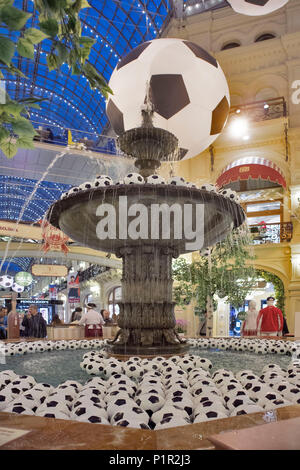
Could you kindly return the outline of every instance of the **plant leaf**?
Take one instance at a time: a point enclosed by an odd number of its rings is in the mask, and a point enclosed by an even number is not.
[[[1,105],[1,109],[2,111],[14,116],[17,117],[21,114],[20,113],[24,111],[24,106],[15,101],[11,101]]]
[[[59,30],[59,25],[57,20],[51,18],[47,20],[40,23],[39,25],[42,32],[51,37],[55,37],[58,34]]]
[[[5,37],[0,37],[0,60],[5,64],[10,67],[10,63],[14,55],[15,51],[15,46],[13,42],[9,39]]]
[[[15,120],[12,124],[13,131],[20,137],[32,137],[37,134],[33,126],[30,121],[25,118],[20,118]]]
[[[51,71],[57,69],[59,66],[59,62],[57,54],[51,53],[47,55],[47,62],[49,71]]]
[[[37,44],[49,37],[49,36],[42,31],[38,29],[34,28],[30,28],[25,31],[24,36],[25,39],[33,44]]]
[[[3,152],[7,158],[13,158],[16,154],[18,150],[18,149],[17,145],[13,143],[9,140],[5,141],[0,143],[0,148]]]
[[[33,138],[23,137],[21,137],[17,139],[16,144],[19,148],[31,149],[35,148],[34,145]]]
[[[33,43],[30,42],[24,38],[19,38],[17,45],[17,50],[20,55],[27,58],[34,59],[34,47]]]
[[[9,137],[10,133],[9,132],[5,127],[1,126],[0,129],[0,142],[1,142],[5,139]]]
[[[27,21],[27,20],[33,15],[10,5],[5,5],[1,10],[1,20],[7,25],[10,30],[20,30],[23,28]]]

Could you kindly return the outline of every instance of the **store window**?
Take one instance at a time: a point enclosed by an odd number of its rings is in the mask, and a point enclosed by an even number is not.
[[[251,226],[257,225],[262,223],[269,224],[280,224],[282,221],[283,212],[282,205],[282,200],[277,200],[273,201],[261,201],[249,202],[245,204],[245,209],[247,217],[248,223]]]
[[[119,307],[118,303],[122,300],[122,288],[120,286],[113,288],[110,292],[108,298],[108,307],[110,314],[110,316],[115,315],[119,315]]]

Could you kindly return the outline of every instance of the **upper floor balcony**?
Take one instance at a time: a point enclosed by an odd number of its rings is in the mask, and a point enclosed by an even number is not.
[[[253,225],[249,226],[253,245],[257,245],[287,242],[291,241],[293,234],[293,226],[292,222],[285,222],[281,223],[262,223],[257,225]]]

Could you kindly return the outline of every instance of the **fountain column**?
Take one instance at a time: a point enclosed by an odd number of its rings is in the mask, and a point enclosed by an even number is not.
[[[124,346],[129,353],[144,354],[160,354],[167,353],[170,345],[174,353],[174,346],[178,345],[178,351],[182,349],[182,344],[174,329],[176,324],[174,310],[175,304],[172,300],[172,260],[180,254],[173,248],[164,247],[153,245],[140,245],[136,247],[125,247],[120,249],[117,255],[123,259],[122,296],[122,300],[119,304],[120,312],[118,319],[120,330],[117,343],[112,342],[113,353],[124,352]]]

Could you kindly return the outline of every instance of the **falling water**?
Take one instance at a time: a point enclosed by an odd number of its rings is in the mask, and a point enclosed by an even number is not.
[[[9,249],[12,239],[16,233],[17,228],[22,219],[26,209],[32,200],[42,181],[44,180],[48,173],[57,161],[65,155],[66,155],[67,151],[66,150],[58,154],[57,154],[46,170],[41,177],[37,182],[34,187],[32,192],[27,199],[22,207],[22,209],[16,222],[15,228],[15,232],[11,234],[11,237],[7,243],[3,259],[0,266],[0,273],[4,263],[5,263]],[[11,261],[19,250],[23,242],[20,242],[16,251],[12,255],[6,269],[7,274]]]

